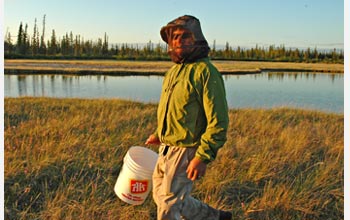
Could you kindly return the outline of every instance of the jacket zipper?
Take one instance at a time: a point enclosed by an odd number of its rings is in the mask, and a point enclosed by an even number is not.
[[[168,112],[169,104],[170,99],[175,86],[177,82],[175,79],[179,77],[178,76],[182,70],[185,64],[186,63],[182,63],[182,64],[179,70],[176,75],[172,76],[172,78],[170,80],[169,84],[165,90],[168,91],[166,106],[165,115],[164,113],[163,123],[160,140],[161,140],[162,143],[164,143],[164,136],[167,128],[167,124],[166,121]]]

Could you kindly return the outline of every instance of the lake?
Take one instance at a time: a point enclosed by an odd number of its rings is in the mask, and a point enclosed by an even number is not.
[[[319,110],[327,112],[344,113],[344,74],[304,73],[292,73],[288,72],[276,73],[264,72],[260,74],[236,75],[223,75],[226,89],[228,104],[230,108],[259,108],[288,107]],[[44,97],[63,97],[86,98],[119,98],[145,102],[157,103],[159,98],[163,77],[159,76],[84,76],[58,75],[4,75],[4,81],[5,88],[4,93],[5,97],[20,97],[25,96]]]

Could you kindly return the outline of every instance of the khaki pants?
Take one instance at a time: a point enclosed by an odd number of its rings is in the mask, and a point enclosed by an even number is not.
[[[187,178],[186,170],[189,163],[195,155],[197,148],[186,148],[161,145],[159,151],[159,157],[153,175],[153,196],[154,200],[157,205],[157,220],[178,220],[182,219],[191,220],[215,220],[219,219],[219,210],[215,209],[200,201],[193,198],[190,194],[192,190],[193,182]]]

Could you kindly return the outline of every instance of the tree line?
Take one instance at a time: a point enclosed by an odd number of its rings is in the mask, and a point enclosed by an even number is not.
[[[105,32],[103,37],[96,40],[87,40],[79,34],[74,35],[72,31],[58,38],[54,29],[52,30],[50,39],[45,42],[45,30],[46,14],[43,19],[41,36],[35,19],[32,35],[28,34],[28,25],[21,22],[18,29],[18,33],[15,42],[13,42],[11,33],[6,33],[4,45],[4,52],[5,58],[64,59],[92,59],[149,60],[170,60],[167,51],[167,45],[159,43],[156,44],[150,41],[146,44],[142,45],[125,43],[110,45],[108,41],[108,36]],[[261,61],[305,62],[319,62],[340,63],[344,63],[344,56],[343,51],[334,50],[325,50],[321,51],[316,48],[310,49],[287,48],[283,45],[278,46],[272,45],[268,47],[261,47],[257,45],[253,48],[248,49],[239,47],[232,48],[227,41],[223,49],[217,49],[215,39],[211,46],[210,55],[211,59],[228,60]]]

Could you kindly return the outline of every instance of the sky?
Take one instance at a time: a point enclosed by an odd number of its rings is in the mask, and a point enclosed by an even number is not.
[[[170,21],[178,17],[186,14],[195,16],[200,20],[203,32],[210,46],[215,42],[217,46],[225,45],[227,41],[231,47],[253,47],[257,45],[265,47],[271,45],[303,48],[308,47],[344,49],[344,0],[209,0],[125,0],[4,0],[4,19],[3,34],[10,33],[15,43],[20,23],[28,24],[28,34],[33,36],[34,22],[36,18],[40,36],[42,32],[43,15],[46,15],[45,35],[48,40],[54,28],[57,37],[61,37],[67,33],[72,32],[74,36],[79,35],[86,40],[96,40],[103,37],[107,32],[109,44],[122,43],[146,43],[150,41],[154,43],[162,42],[159,32],[161,27],[165,25]]]

